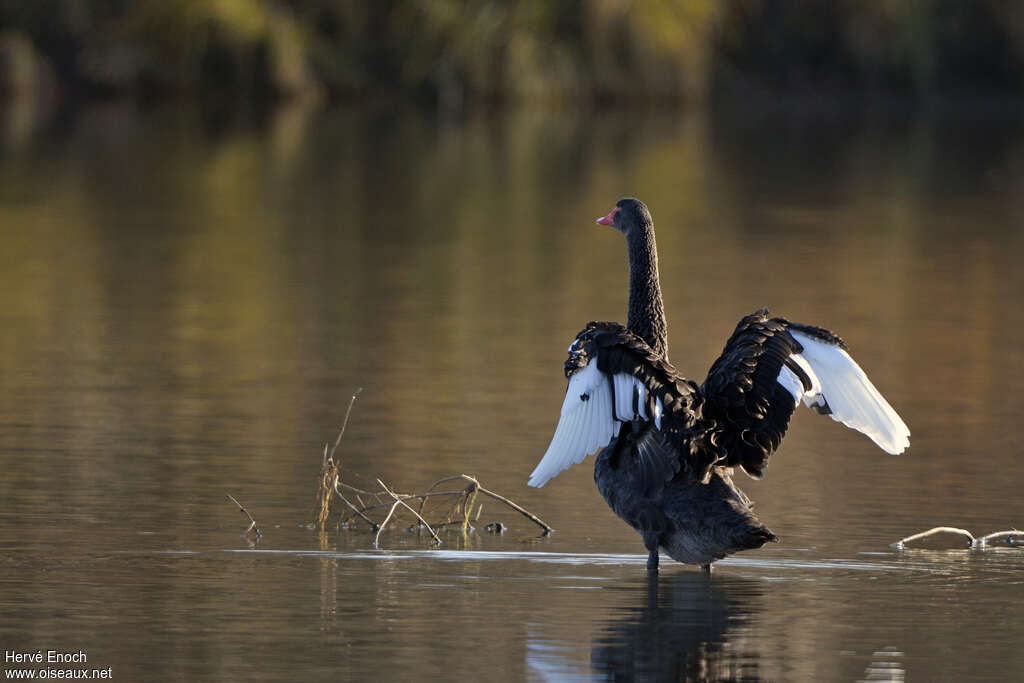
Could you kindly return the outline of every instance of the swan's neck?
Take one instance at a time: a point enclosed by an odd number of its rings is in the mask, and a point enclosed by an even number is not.
[[[630,289],[627,328],[645,340],[651,348],[663,358],[667,360],[667,326],[659,282],[657,256],[653,227],[647,224],[643,230],[632,230],[627,240],[630,264]]]

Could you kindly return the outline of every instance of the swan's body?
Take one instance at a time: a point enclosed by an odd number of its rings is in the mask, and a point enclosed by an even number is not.
[[[909,430],[846,351],[843,341],[827,330],[770,317],[764,309],[742,319],[701,386],[681,377],[667,360],[667,332],[659,284],[653,225],[646,207],[636,199],[623,199],[600,223],[614,226],[626,235],[630,261],[629,325],[590,322],[571,345],[564,370],[569,382],[559,422],[549,448],[529,479],[530,486],[542,486],[559,472],[598,450],[594,481],[613,511],[640,533],[649,552],[648,570],[657,570],[659,548],[678,561],[705,566],[733,552],[759,547],[778,538],[753,515],[750,501],[731,481],[732,468],[739,467],[754,478],[761,478],[769,456],[777,449],[799,401],[867,435],[888,453],[901,453],[909,444]]]

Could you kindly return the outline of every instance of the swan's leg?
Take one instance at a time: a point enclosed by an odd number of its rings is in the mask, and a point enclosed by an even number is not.
[[[648,574],[658,574],[659,554],[656,548],[655,549],[650,551],[646,566]]]
[[[651,533],[645,533],[643,538],[645,546],[649,551],[649,555],[646,566],[648,574],[655,574],[658,572],[659,556],[659,543],[656,535]]]
[[[701,564],[700,566],[702,573],[709,575],[712,573],[712,563]]]

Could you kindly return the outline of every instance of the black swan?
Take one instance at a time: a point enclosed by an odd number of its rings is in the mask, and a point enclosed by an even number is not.
[[[759,547],[778,538],[753,515],[751,500],[732,483],[731,474],[736,466],[753,478],[761,479],[769,456],[777,449],[799,402],[867,435],[886,452],[897,455],[909,446],[909,429],[850,356],[842,339],[825,329],[770,317],[766,308],[742,318],[701,386],[680,376],[667,358],[667,330],[659,282],[653,222],[645,204],[627,197],[596,223],[613,226],[626,236],[630,265],[628,325],[591,321],[570,346],[565,368],[568,387],[552,443],[528,480],[530,486],[540,487],[561,471],[599,450],[594,474],[597,487],[615,513],[640,533],[649,553],[647,570],[656,573],[660,548],[678,562],[698,564],[710,572],[712,562],[734,552]]]

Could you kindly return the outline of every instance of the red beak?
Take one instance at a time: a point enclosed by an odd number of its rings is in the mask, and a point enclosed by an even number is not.
[[[614,217],[617,212],[620,211],[620,208],[616,206],[610,213],[603,217],[597,219],[595,223],[599,224],[613,226],[614,224]]]

